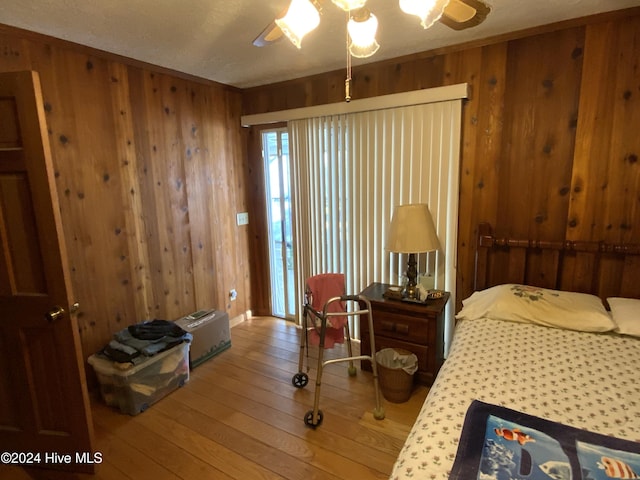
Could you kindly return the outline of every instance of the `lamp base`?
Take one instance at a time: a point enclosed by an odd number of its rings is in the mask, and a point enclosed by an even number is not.
[[[407,285],[403,291],[403,296],[408,299],[411,300],[418,300],[417,291],[416,285],[412,286]]]
[[[417,266],[416,257],[414,253],[409,254],[408,265],[406,274],[407,278],[407,283],[404,288],[403,293],[405,297],[411,300],[418,300],[417,289]]]

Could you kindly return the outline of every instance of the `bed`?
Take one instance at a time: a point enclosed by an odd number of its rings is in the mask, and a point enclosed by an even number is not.
[[[549,478],[556,479],[640,478],[640,336],[640,296],[635,290],[640,282],[635,270],[640,248],[633,245],[613,245],[600,242],[548,242],[496,237],[487,224],[478,227],[475,292],[465,300],[458,315],[452,346],[393,468],[391,479]],[[527,428],[513,428],[513,419],[523,420],[525,427],[538,426],[560,432],[559,428],[574,440],[578,437],[606,442],[605,453],[598,453],[597,466],[577,470],[571,458],[572,470],[563,470],[563,461],[533,461],[530,452],[543,447],[541,434],[536,445]],[[516,456],[510,463],[521,470],[527,461],[527,472],[514,473],[494,464],[486,465],[489,446],[513,446]],[[463,455],[470,456],[476,473],[464,473]],[[479,422],[471,418],[476,409],[481,413]],[[496,415],[485,413],[489,407],[497,411]],[[472,443],[476,452],[465,452]],[[492,428],[489,419],[499,422]]]

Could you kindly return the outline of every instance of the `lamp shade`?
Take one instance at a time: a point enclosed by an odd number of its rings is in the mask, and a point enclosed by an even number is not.
[[[371,56],[379,49],[379,45],[376,40],[375,36],[377,31],[378,21],[376,17],[366,9],[361,9],[362,15],[352,15],[347,24],[347,28],[351,41],[349,49],[352,56],[359,58],[365,58]]]
[[[421,20],[421,24],[424,29],[431,27],[437,20],[439,20],[450,0],[399,0],[399,6],[405,13],[418,16]]]
[[[367,0],[332,0],[332,2],[340,8],[345,11],[355,10],[364,6]]]
[[[386,250],[397,253],[420,253],[438,250],[440,246],[431,214],[427,204],[409,204],[405,205],[400,205],[395,207],[387,238]]]
[[[301,48],[301,43],[304,36],[318,26],[320,21],[320,15],[315,5],[309,0],[292,0],[287,12],[284,17],[275,20],[276,24],[297,48]]]

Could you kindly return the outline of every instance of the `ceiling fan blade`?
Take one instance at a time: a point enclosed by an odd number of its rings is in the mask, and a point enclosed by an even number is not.
[[[253,41],[253,45],[259,47],[263,47],[274,43],[282,38],[284,34],[274,21],[269,24]]]
[[[445,8],[442,16],[439,21],[453,30],[462,30],[476,26],[483,22],[486,18],[490,11],[490,7],[481,0],[450,0],[449,4]]]

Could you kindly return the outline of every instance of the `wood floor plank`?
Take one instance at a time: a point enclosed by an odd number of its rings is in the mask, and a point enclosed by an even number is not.
[[[428,392],[426,387],[415,387],[410,400],[400,405],[381,400],[387,416],[382,420],[373,419],[375,400],[372,373],[359,370],[354,378],[348,375],[346,362],[330,365],[323,369],[319,406],[324,414],[323,423],[314,430],[306,426],[303,420],[305,413],[313,408],[317,374],[318,347],[309,348],[309,384],[303,389],[295,388],[290,380],[299,369],[300,329],[288,322],[270,317],[254,317],[233,327],[231,331],[232,347],[192,370],[189,382],[139,415],[129,416],[103,404],[96,392],[91,392],[96,451],[102,454],[103,462],[96,466],[96,475],[76,475],[32,470],[0,465],[0,478],[10,480],[112,480],[219,479],[362,480],[388,478],[395,460]],[[322,352],[325,359],[347,356],[346,344]],[[356,341],[353,354],[358,354],[360,345]]]
[[[190,388],[180,400],[196,410],[212,415],[239,430],[248,432],[252,436],[261,441],[273,444],[274,439],[284,443],[279,448],[297,457],[308,458],[311,464],[323,465],[312,459],[311,455],[328,457],[330,465],[339,464],[343,460],[335,456],[348,456],[350,463],[354,462],[364,464],[369,468],[384,473],[389,464],[395,457],[368,444],[363,445],[347,436],[349,432],[341,431],[338,435],[330,429],[318,428],[315,434],[310,434],[309,428],[304,425],[302,418],[287,414],[246,398],[241,397],[230,392],[222,396],[209,397],[198,392]],[[333,456],[325,454],[330,452]],[[331,471],[331,467],[326,471]]]
[[[354,393],[362,394],[373,399],[371,387],[372,378],[370,372],[359,371],[356,377],[349,377],[346,372],[346,364],[331,365],[324,370],[322,384],[346,388],[349,393],[343,398],[352,403]],[[395,419],[404,423],[412,423],[415,418],[414,408],[420,408],[428,392],[427,387],[416,387],[409,401],[411,409],[406,408],[407,404],[395,404],[387,402],[384,409]],[[277,362],[278,369],[285,369],[289,373],[262,371],[263,376],[276,378],[286,382],[290,380],[294,373],[298,371],[298,360],[296,355],[295,364],[290,361]],[[233,359],[234,362],[239,361],[242,365],[247,364],[254,365],[250,368],[258,368],[262,366],[274,370],[272,366],[274,359],[263,358],[262,361],[248,362],[243,363],[241,359]],[[312,360],[312,366],[309,372],[310,384],[312,390],[316,375],[315,361],[317,348],[311,350]],[[327,359],[347,354],[345,350],[337,348],[328,351]],[[265,329],[264,324],[271,320],[261,318],[253,321],[255,326],[261,324],[261,330]],[[294,348],[298,347],[298,335],[290,338],[295,342]],[[359,354],[359,345],[354,343],[354,354]],[[247,347],[236,339],[236,343],[243,347]],[[288,329],[295,328],[291,324]],[[275,340],[269,340],[271,345]],[[284,357],[275,357],[284,360]]]
[[[371,382],[372,378],[370,372],[358,372],[362,376],[369,376],[366,394],[359,397],[354,395],[347,396],[347,402],[338,402],[329,394],[327,394],[326,386],[320,400],[320,408],[330,412],[334,412],[341,416],[347,416],[352,419],[361,417],[368,407],[371,412],[375,404]],[[302,403],[302,408],[297,408],[297,414],[301,420],[305,413],[313,407],[313,395],[315,384],[299,391],[294,388],[289,380],[290,374],[283,378],[279,379],[281,387],[278,393],[282,398],[275,403],[286,411],[291,413],[295,407],[288,402],[292,399]],[[387,412],[387,420],[404,423],[412,422],[415,417],[410,416],[406,419],[405,409],[395,404],[391,404],[383,401],[383,406]],[[415,408],[418,409],[426,396],[427,388],[419,387],[412,397]],[[223,383],[225,388],[233,389],[232,381],[227,377],[220,380],[216,387],[221,387]],[[343,376],[349,378],[350,382],[345,388],[350,389],[355,384],[355,380],[350,379],[344,371]],[[244,380],[240,380],[235,390],[243,390],[242,384]],[[408,432],[408,427],[400,439],[403,442]],[[313,381],[315,374],[312,370],[310,377]],[[241,364],[242,360],[236,360],[235,365]],[[270,396],[264,395],[264,399],[269,400]],[[416,403],[419,399],[420,403]]]
[[[157,403],[154,407],[154,415],[141,415],[138,421],[155,433],[157,437],[171,443],[173,447],[191,455],[210,465],[210,475],[215,478],[215,470],[219,470],[229,477],[240,480],[248,478],[257,479],[270,479],[281,478],[272,473],[270,469],[254,462],[247,456],[236,453],[236,446],[239,441],[243,442],[247,452],[259,447],[247,437],[242,437],[226,428],[223,424],[214,419],[195,418],[194,413],[183,406],[178,412],[174,411],[167,413],[163,407],[165,402],[172,400],[168,397]]]
[[[234,455],[239,459],[239,464],[244,466],[248,461],[269,471],[271,475],[263,478],[283,478],[292,480],[315,479],[338,479],[313,463],[306,448],[292,448],[291,435],[281,430],[271,429],[269,438],[265,438],[257,433],[265,430],[265,425],[258,421],[253,421],[248,429],[239,429],[238,425],[243,415],[236,411],[222,412],[216,409],[211,417],[188,407],[182,402],[172,402],[172,399],[166,399],[161,408],[167,408],[178,412],[182,424],[206,437],[219,442],[223,439],[230,453],[223,461],[228,463],[236,461]],[[262,478],[254,475],[244,475],[235,478]],[[219,416],[221,420],[213,420],[213,415]],[[211,423],[215,423],[215,428],[210,428]]]
[[[103,457],[116,467],[120,471],[124,472],[133,479],[147,480],[160,479],[181,479],[168,468],[168,462],[158,462],[151,453],[151,449],[161,448],[155,442],[151,435],[146,436],[134,435],[130,432],[135,424],[132,420],[122,426],[111,431],[104,430],[110,427],[104,416],[96,415],[94,422],[95,429],[101,436],[99,451],[101,452]],[[99,473],[103,474],[102,467],[98,466]],[[107,418],[112,417],[110,414]]]

